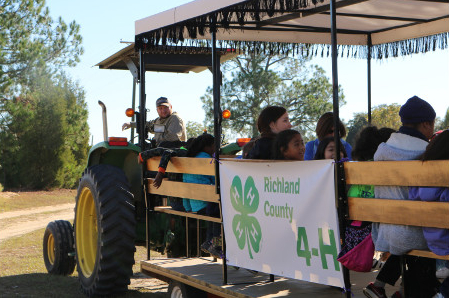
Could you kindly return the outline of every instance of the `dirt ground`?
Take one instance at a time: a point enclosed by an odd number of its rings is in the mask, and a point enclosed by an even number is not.
[[[58,219],[69,220],[73,220],[74,216],[74,204],[69,203],[67,204],[63,204],[52,206],[41,207],[0,213],[0,221],[1,227],[0,242],[9,238],[22,235],[46,227],[49,222]]]
[[[74,203],[66,203],[56,205],[24,209],[16,211],[4,212],[0,213],[0,242],[4,241],[12,237],[20,236],[46,227],[48,223],[54,220],[65,220],[74,221]],[[167,290],[168,284],[157,279],[148,277],[138,272],[131,280],[130,290],[131,288],[143,293],[147,293],[153,297],[161,297]],[[1,192],[0,195],[3,197],[13,197],[18,195],[15,193]],[[157,295],[151,295],[150,293],[153,293]],[[136,263],[140,261],[136,259]]]

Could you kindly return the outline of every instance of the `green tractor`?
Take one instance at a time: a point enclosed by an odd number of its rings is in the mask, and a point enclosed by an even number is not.
[[[80,179],[76,199],[74,226],[68,221],[60,220],[50,222],[45,231],[43,242],[43,256],[48,273],[69,276],[77,268],[79,279],[83,293],[88,296],[105,296],[122,293],[127,290],[133,272],[135,245],[144,245],[163,252],[167,241],[173,241],[173,230],[167,234],[168,219],[163,215],[150,215],[151,211],[144,181],[145,169],[138,162],[137,158],[142,147],[151,148],[145,129],[146,114],[145,101],[140,100],[140,112],[135,112],[138,128],[139,144],[135,145],[124,138],[107,138],[106,106],[99,101],[103,114],[103,123],[104,141],[93,146],[89,153],[87,165]],[[166,46],[160,49],[155,47],[145,53],[145,71],[186,72],[190,71],[199,72],[211,67],[211,51],[206,48],[174,48]],[[139,60],[138,54],[134,49],[133,44],[96,65],[102,68],[130,70],[134,77],[133,94],[133,110],[136,85],[140,81]],[[223,154],[234,154],[241,149],[239,145],[232,144],[223,148]],[[221,60],[232,58],[236,54],[222,51]],[[172,227],[181,226],[181,219],[176,219],[175,225],[171,219]],[[180,251],[186,252],[182,249],[183,241],[173,247],[181,247]],[[180,232],[174,231],[174,235],[184,235],[184,231]],[[134,140],[134,131],[131,131],[131,140]],[[152,238],[147,237],[150,228]]]

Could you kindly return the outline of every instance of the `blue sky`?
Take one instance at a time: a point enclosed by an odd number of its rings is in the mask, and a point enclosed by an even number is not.
[[[112,70],[101,70],[93,66],[126,46],[125,41],[134,41],[134,21],[189,2],[189,0],[178,0],[158,1],[154,0],[122,1],[113,0],[75,1],[47,0],[47,4],[54,19],[60,16],[68,23],[73,20],[80,24],[85,53],[76,67],[66,70],[85,90],[89,113],[89,125],[94,144],[103,139],[101,109],[97,102],[101,100],[107,105],[109,136],[130,136],[129,131],[121,132],[122,123],[130,121],[125,115],[126,108],[131,107],[132,91],[132,76],[128,71]],[[426,100],[434,107],[439,117],[444,117],[446,110],[449,106],[449,49],[429,53],[372,62],[372,105],[397,103],[402,104],[411,96],[417,95]],[[166,96],[171,100],[174,108],[185,121],[196,121],[202,123],[205,118],[200,99],[207,87],[213,85],[211,72],[205,71],[198,74],[172,74],[147,72],[146,79],[147,106],[150,110],[148,119],[156,118],[157,114],[152,104],[159,96]],[[367,112],[367,80],[366,61],[359,59],[343,59],[338,59],[339,83],[343,88],[347,104],[340,109],[340,117],[347,121],[357,112]],[[331,77],[331,58],[314,58],[311,63],[318,64],[326,70],[327,76]]]

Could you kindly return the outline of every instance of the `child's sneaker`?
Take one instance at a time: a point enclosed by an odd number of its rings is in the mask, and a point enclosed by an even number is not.
[[[449,277],[449,268],[445,267],[441,268],[436,271],[436,277],[440,279],[443,279]]]
[[[212,245],[212,241],[208,240],[210,241],[205,241],[205,242],[200,245],[202,246],[200,246],[202,251],[206,253],[209,253],[209,250]]]
[[[214,257],[215,257],[219,259],[223,259],[224,258],[224,254],[221,248],[222,247],[216,246],[211,246],[209,249],[209,253]]]
[[[221,247],[213,245],[212,241],[208,240],[210,241],[207,241],[202,244],[201,245],[201,250],[206,253],[208,253],[212,256],[216,258],[223,259],[224,255],[222,250]]]
[[[366,294],[364,295],[370,298],[378,298],[376,297],[383,298],[387,298],[384,288],[378,287],[376,286],[371,282],[367,287],[363,289],[363,293]]]

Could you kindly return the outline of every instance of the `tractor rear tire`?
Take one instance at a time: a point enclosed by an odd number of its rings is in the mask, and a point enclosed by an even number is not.
[[[77,269],[82,291],[86,296],[109,296],[122,293],[127,290],[133,271],[136,231],[135,207],[133,201],[133,195],[130,191],[130,187],[124,172],[119,168],[109,165],[93,165],[85,170],[79,182],[75,211],[75,242]]]
[[[46,228],[43,239],[43,257],[46,268],[49,273],[59,275],[69,275],[73,273],[75,268],[75,258],[72,254],[74,250],[73,228],[71,222],[64,220],[57,220],[49,223]]]

